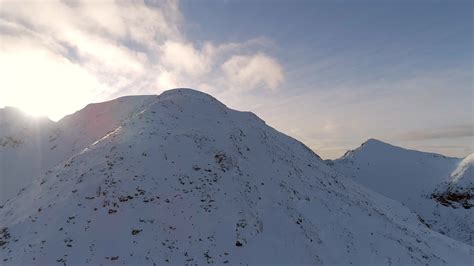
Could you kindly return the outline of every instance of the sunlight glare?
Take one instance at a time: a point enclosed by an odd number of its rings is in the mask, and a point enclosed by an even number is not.
[[[2,73],[2,86],[0,89],[0,107],[7,106],[13,106],[19,108],[29,114],[35,116],[46,116],[53,120],[58,120],[68,114],[78,110],[94,100],[97,95],[101,93],[106,89],[104,85],[100,84],[94,76],[84,69],[62,57],[56,55],[41,47],[30,47],[30,44],[20,42],[13,50],[0,50],[0,73]]]

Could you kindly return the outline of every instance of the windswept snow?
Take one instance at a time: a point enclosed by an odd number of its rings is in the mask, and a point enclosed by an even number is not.
[[[449,180],[446,181],[440,184],[432,195],[434,199],[438,201],[442,205],[454,208],[474,209],[474,155],[472,154],[461,161],[456,168],[451,174]],[[472,240],[474,236],[470,236]]]
[[[0,260],[5,264],[104,264],[115,263],[136,265],[147,264],[255,264],[372,265],[377,264],[420,265],[471,265],[474,255],[472,247],[430,230],[416,215],[400,204],[371,191],[340,175],[303,144],[273,129],[252,113],[231,110],[207,94],[188,89],[175,89],[147,99],[145,104],[137,104],[117,120],[128,117],[119,123],[110,123],[111,129],[91,137],[86,147],[75,147],[75,152],[71,157],[50,170],[0,209]],[[92,110],[83,123],[96,123],[97,116]],[[76,132],[89,132],[78,125]]]
[[[451,179],[449,181],[450,183],[455,184],[459,186],[473,186],[474,178],[474,154],[471,154],[465,158],[458,164],[457,168],[453,171],[451,175]]]
[[[437,154],[410,150],[394,146],[374,139],[370,139],[355,150],[349,151],[341,158],[332,162],[337,170],[346,176],[353,177],[355,181],[379,193],[402,203],[418,214],[432,229],[469,244],[474,245],[474,211],[469,204],[450,204],[450,198],[444,199],[447,190],[456,187],[466,187],[470,180],[471,186],[470,190],[472,196],[472,175],[469,171],[472,160],[472,155],[463,160],[456,158],[452,158]]]

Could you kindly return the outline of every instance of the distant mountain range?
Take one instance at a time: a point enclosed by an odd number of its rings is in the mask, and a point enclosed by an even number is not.
[[[472,242],[472,225],[466,219],[472,218],[472,156],[463,160],[402,149],[374,140],[334,161],[324,161],[302,143],[273,129],[252,113],[231,110],[211,96],[191,89],[174,89],[157,96],[130,96],[103,103],[93,104],[55,123],[46,119],[32,119],[11,108],[0,110],[0,221],[0,262],[5,265],[54,264],[167,264],[190,265],[214,264],[357,265],[471,265],[474,258]],[[448,214],[454,219],[447,221]]]

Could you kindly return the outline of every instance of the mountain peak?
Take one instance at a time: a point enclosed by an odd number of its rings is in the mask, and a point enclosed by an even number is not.
[[[44,124],[45,126],[49,126],[55,123],[46,116],[33,116],[26,113],[18,107],[5,106],[4,108],[0,108],[0,123],[1,127],[0,130],[0,135],[3,133],[9,132],[11,133],[18,129],[22,129],[27,131],[29,131],[25,129],[32,126],[36,127],[40,124]]]
[[[340,159],[342,159],[349,158],[354,156],[354,154],[365,153],[380,153],[380,152],[384,153],[390,150],[404,150],[403,148],[395,146],[385,142],[372,138],[370,138],[364,142],[357,148],[352,150],[348,150]]]
[[[173,89],[167,90],[163,92],[160,96],[167,96],[176,95],[183,96],[181,95],[194,96],[204,96],[213,98],[212,96],[206,93],[195,89],[189,88],[175,88]]]
[[[374,138],[369,138],[369,139],[362,143],[361,146],[372,145],[385,145],[394,146],[390,144]]]
[[[5,106],[4,108],[0,108],[0,116],[4,121],[9,120],[16,119],[20,119],[25,120],[23,119],[34,120],[50,120],[46,117],[41,116],[39,117],[32,116],[24,112],[24,111],[17,107],[9,106]]]
[[[416,154],[419,156],[425,156],[438,158],[452,158],[440,154],[435,153],[416,150],[402,147],[391,144],[374,138],[371,138],[361,144],[361,146],[353,150],[350,150],[342,157],[346,157],[346,155],[354,153],[361,153],[359,152],[369,153],[374,155],[381,154],[387,154],[387,152],[394,154]],[[451,159],[460,159],[458,158],[453,158]]]
[[[0,108],[1,111],[11,113],[11,112],[14,113],[23,113],[19,108],[11,106],[5,106],[4,108]]]
[[[16,119],[20,119],[23,120],[26,116],[26,114],[19,109],[15,107],[7,106],[3,107],[5,108],[0,108],[0,124],[2,124],[4,122]]]
[[[204,92],[197,90],[189,88],[176,88],[169,90],[165,91],[158,96],[159,100],[171,100],[177,102],[184,102],[188,103],[190,99],[198,100],[200,102],[211,103],[216,103],[224,108],[226,106],[221,102],[212,96]]]

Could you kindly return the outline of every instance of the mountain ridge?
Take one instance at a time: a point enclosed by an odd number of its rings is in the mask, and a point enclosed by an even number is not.
[[[456,159],[461,159],[463,158],[448,156],[438,153],[422,151],[403,147],[394,145],[390,143],[374,138],[370,138],[365,141],[358,147],[354,149],[346,151],[344,155],[339,158],[335,159],[336,160],[340,160],[345,158],[343,157],[349,156],[353,153],[356,152],[370,148],[371,149],[377,148],[379,149],[395,151],[402,151],[418,153],[429,154],[433,155],[434,157],[438,157]]]
[[[446,156],[434,153],[417,151],[395,146],[378,140],[369,140],[356,149],[349,151],[342,157],[330,162],[340,173],[352,178],[357,182],[383,195],[400,202],[407,206],[418,215],[435,230],[473,246],[474,238],[474,227],[471,221],[474,220],[474,214],[471,209],[474,203],[474,188],[472,181],[457,185],[453,181],[453,175],[461,165],[469,156],[464,159]]]
[[[257,264],[261,263],[352,264],[396,263],[401,264],[468,264],[474,256],[474,248],[429,230],[414,214],[397,202],[383,197],[339,175],[304,145],[266,125],[253,114],[229,109],[219,102],[180,90],[155,99],[120,123],[116,128],[52,169],[0,209],[0,257],[5,263],[20,264],[81,263],[104,264],[116,263],[137,264],[149,263],[196,264]]]

